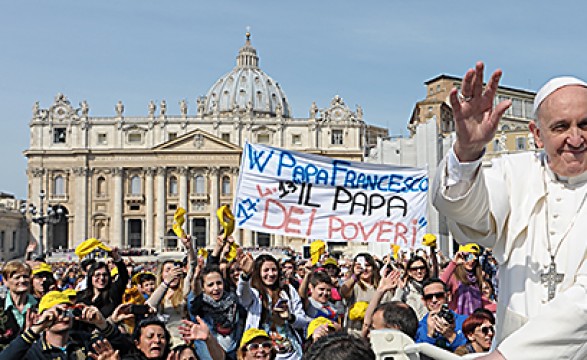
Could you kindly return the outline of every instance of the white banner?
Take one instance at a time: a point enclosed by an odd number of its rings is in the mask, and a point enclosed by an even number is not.
[[[403,248],[419,246],[426,231],[427,194],[429,182],[427,172],[423,169],[354,162],[276,148],[263,145],[245,143],[234,206],[237,227],[263,232],[297,237],[332,241],[389,242],[399,245]]]

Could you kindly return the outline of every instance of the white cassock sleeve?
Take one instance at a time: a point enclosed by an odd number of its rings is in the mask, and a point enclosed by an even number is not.
[[[545,305],[540,316],[533,317],[526,324],[506,338],[497,348],[506,359],[524,359],[541,360],[564,359],[583,360],[587,359],[587,261],[583,260],[583,263],[576,277],[576,283],[565,291],[561,292],[549,303]]]

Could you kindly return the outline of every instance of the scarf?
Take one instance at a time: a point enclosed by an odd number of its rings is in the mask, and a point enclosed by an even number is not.
[[[470,284],[471,285],[467,285],[460,282],[456,292],[457,302],[457,307],[455,311],[459,314],[465,315],[469,315],[473,313],[475,309],[482,307],[482,296],[481,291],[477,285],[477,281],[476,277],[474,273],[467,271],[467,279]]]
[[[224,293],[221,299],[217,301],[213,299],[207,294],[202,294],[202,305],[200,313],[210,317],[217,332],[223,335],[228,335],[236,326],[238,320],[237,313],[238,298],[235,293],[225,292]]]
[[[416,294],[421,294],[423,293],[422,289],[423,289],[422,283],[417,281],[411,278],[404,288],[404,289],[401,300],[402,302],[407,303],[408,297],[408,296],[411,292],[410,286],[418,293]]]

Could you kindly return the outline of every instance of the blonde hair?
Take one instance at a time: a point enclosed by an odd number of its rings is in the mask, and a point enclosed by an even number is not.
[[[184,283],[183,279],[180,279],[177,289],[173,289],[174,292],[170,300],[172,304],[175,309],[179,308],[184,302],[185,298],[183,294],[183,289]],[[157,275],[158,285],[160,285],[163,281],[163,269],[166,264],[176,262],[173,260],[166,260],[160,264],[158,268],[158,277]]]
[[[8,279],[14,275],[14,274],[24,272],[30,277],[32,272],[31,268],[29,266],[22,262],[17,260],[12,260],[7,263],[4,267],[2,271],[2,275],[4,279]]]

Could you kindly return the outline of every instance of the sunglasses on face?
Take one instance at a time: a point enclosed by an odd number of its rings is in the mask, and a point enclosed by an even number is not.
[[[264,341],[266,342],[258,343],[251,343],[246,345],[247,352],[248,351],[256,351],[262,348],[266,350],[271,350],[269,349],[273,348],[273,343],[270,341]]]
[[[471,253],[466,253],[464,257],[466,262],[470,262],[471,261],[476,260],[477,256],[476,255]]]
[[[479,328],[483,334],[484,335],[488,335],[491,330],[492,335],[493,334],[495,334],[495,328],[493,326],[489,326],[483,327],[483,326]]]
[[[424,265],[420,266],[414,267],[409,268],[410,271],[415,271],[422,270],[422,271],[426,270],[426,266]]]
[[[438,292],[436,293],[424,294],[423,296],[424,300],[429,301],[433,299],[435,297],[440,300],[445,298],[445,293],[443,292]]]

